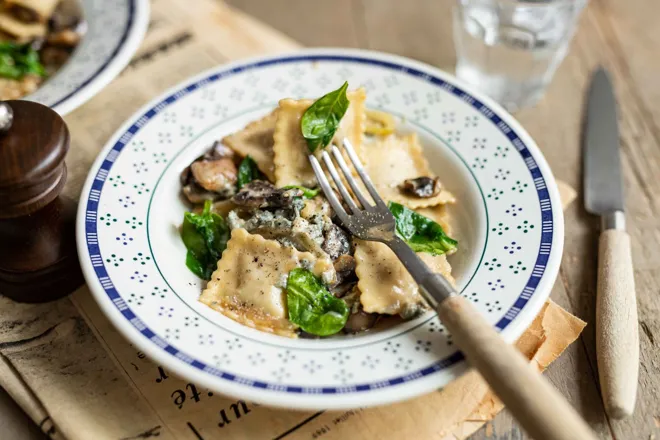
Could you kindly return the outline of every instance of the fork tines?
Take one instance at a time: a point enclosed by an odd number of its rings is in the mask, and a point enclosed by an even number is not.
[[[375,206],[364,196],[355,179],[351,170],[344,159],[339,148],[333,144],[330,149],[335,160],[341,170],[342,174],[339,173],[327,151],[323,151],[321,155],[324,163],[337,188],[350,212],[345,211],[336,193],[331,186],[318,160],[313,154],[309,155],[310,162],[320,185],[330,204],[341,220],[345,221],[345,216],[358,213],[360,208],[343,182],[346,181],[355,197],[363,209],[367,211],[373,211],[377,208],[387,207],[378,194],[350,142],[344,137],[343,146],[354,168],[360,177],[363,184],[375,203]]]

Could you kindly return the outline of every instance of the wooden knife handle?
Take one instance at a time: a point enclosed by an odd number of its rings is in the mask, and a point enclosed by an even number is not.
[[[600,234],[599,247],[596,322],[596,336],[598,367],[601,391],[606,411],[610,417],[621,418],[631,415],[634,410],[638,383],[639,355],[638,322],[634,278],[629,235],[623,230],[605,230]]]
[[[437,310],[441,320],[451,333],[457,345],[462,351],[471,365],[475,367],[527,432],[536,440],[590,440],[597,439],[585,422],[570,405],[512,345],[507,344],[489,323],[463,297],[453,296],[440,303]]]

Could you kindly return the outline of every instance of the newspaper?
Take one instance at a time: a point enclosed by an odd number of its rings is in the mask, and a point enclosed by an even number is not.
[[[453,440],[465,438],[495,416],[503,407],[477,373],[469,372],[440,391],[412,400],[384,407],[335,412],[300,412],[269,408],[246,401],[227,398],[175,376],[163,366],[155,364],[119,335],[99,309],[85,286],[68,298],[41,305],[18,304],[0,297],[0,383],[44,431],[55,439],[144,439],[154,437],[161,439],[327,439],[428,438]],[[69,176],[64,195],[77,199],[91,163],[113,132],[136,110],[161,92],[193,74],[233,59],[294,49],[297,43],[215,0],[196,0],[194,9],[184,0],[153,0],[149,31],[143,45],[124,72],[95,98],[65,118],[71,131],[72,143],[67,159]],[[534,322],[520,339],[517,346],[540,370],[544,369],[580,335],[584,323],[549,301]],[[574,197],[572,189],[563,186],[565,202]]]

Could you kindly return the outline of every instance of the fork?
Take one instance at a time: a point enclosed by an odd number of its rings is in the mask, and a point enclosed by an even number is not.
[[[573,408],[512,345],[505,342],[496,331],[479,313],[441,274],[433,273],[419,257],[395,232],[395,219],[378,193],[348,140],[344,138],[343,147],[372,200],[368,200],[359,187],[339,148],[333,144],[329,149],[341,172],[341,176],[326,148],[320,155],[339,193],[335,193],[317,157],[310,153],[309,159],[320,186],[339,220],[352,234],[360,239],[384,243],[397,255],[417,284],[421,295],[431,308],[437,311],[439,318],[453,336],[455,342],[471,365],[475,367],[528,433],[537,440],[560,440],[595,439],[594,434]],[[348,183],[353,195],[348,190],[343,181]]]

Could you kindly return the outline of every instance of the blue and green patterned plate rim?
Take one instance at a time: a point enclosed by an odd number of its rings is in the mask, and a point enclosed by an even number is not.
[[[367,106],[397,114],[406,125],[421,133],[425,148],[435,149],[468,179],[465,205],[473,206],[477,237],[468,238],[472,260],[458,280],[461,294],[472,300],[508,341],[513,342],[535,318],[549,294],[559,269],[563,244],[563,217],[556,182],[538,147],[517,121],[496,103],[434,67],[394,55],[350,49],[310,49],[289,54],[251,59],[214,68],[174,87],[138,111],[109,141],[92,167],[82,193],[78,216],[77,239],[81,264],[91,291],[104,313],[128,340],[165,368],[217,392],[268,405],[304,409],[354,408],[394,402],[439,389],[466,370],[465,360],[432,312],[398,327],[356,338],[344,337],[324,341],[290,340],[244,328],[196,301],[201,287],[186,270],[175,234],[161,232],[171,210],[175,220],[185,209],[163,196],[163,186],[177,177],[186,157],[194,157],[208,146],[208,139],[221,137],[246,117],[265,114],[280,98],[318,96],[343,79],[367,89]],[[180,263],[180,273],[166,268]],[[430,162],[438,173],[438,162]]]

